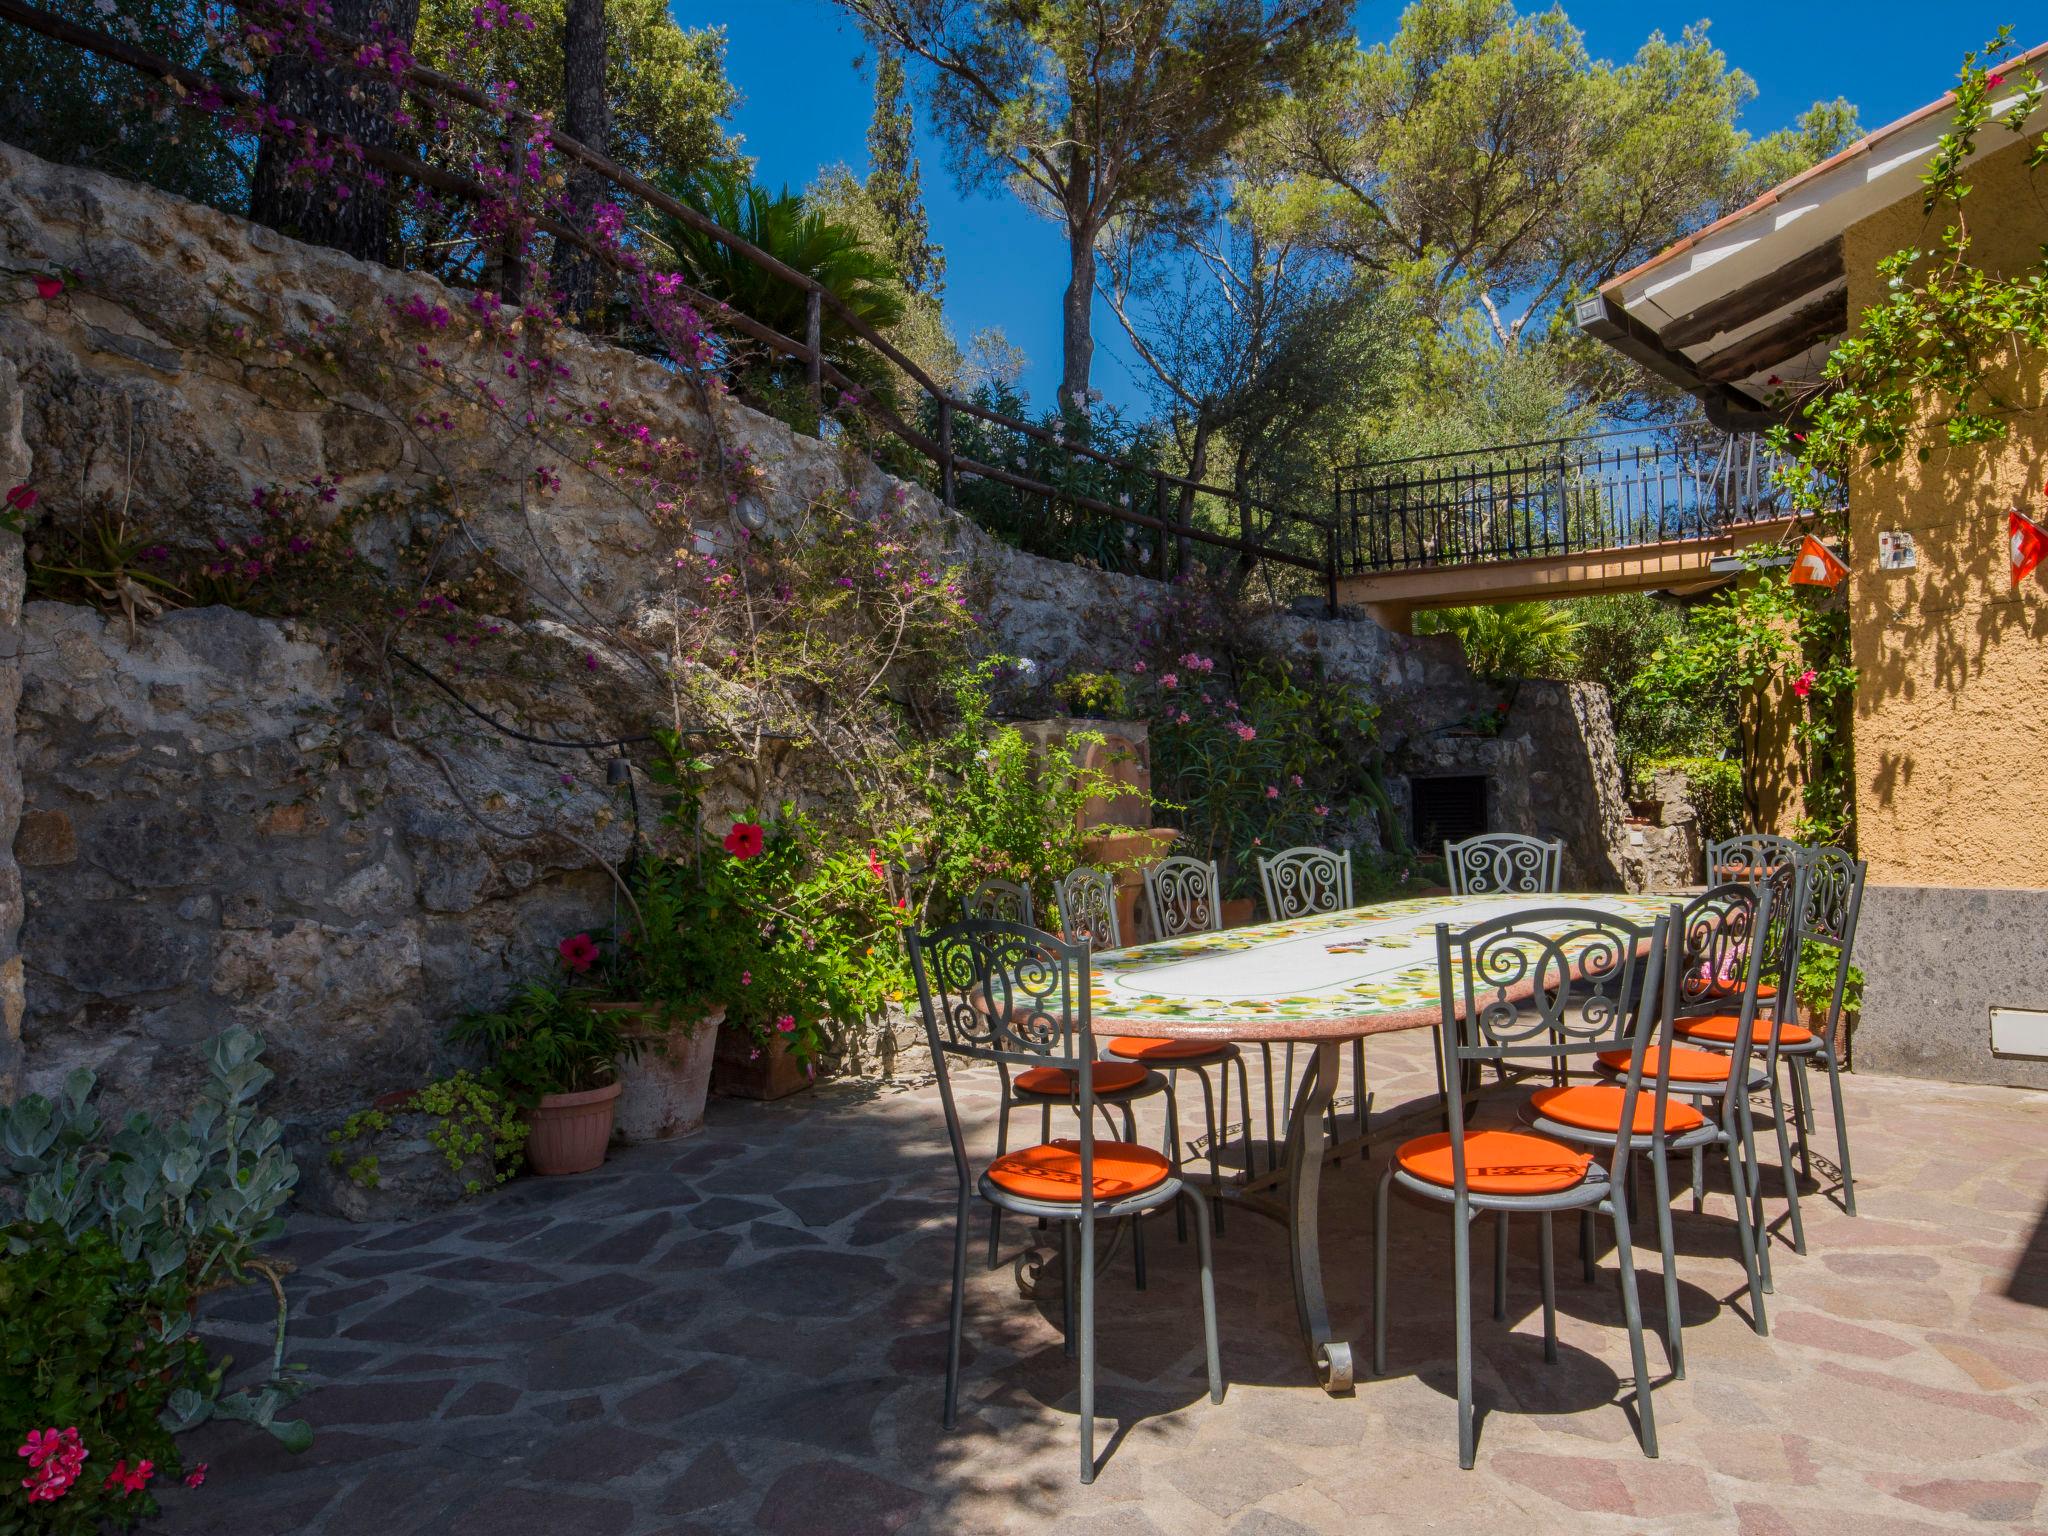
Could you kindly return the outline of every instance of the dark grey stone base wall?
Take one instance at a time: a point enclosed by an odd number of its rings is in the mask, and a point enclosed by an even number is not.
[[[2048,1089],[2048,1060],[1992,1055],[1989,1018],[1991,1007],[2048,1009],[2048,890],[1872,886],[1865,891],[1855,953],[1867,979],[1863,1013],[1852,1042],[1853,1062],[1858,1069],[1953,1081]]]

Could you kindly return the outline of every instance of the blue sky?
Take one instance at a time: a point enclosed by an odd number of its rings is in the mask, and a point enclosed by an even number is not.
[[[1566,8],[1599,57],[1627,58],[1653,29],[1674,35],[1690,22],[1711,18],[1714,41],[1759,87],[1744,124],[1758,135],[1784,125],[1814,100],[1845,96],[1858,105],[1866,130],[1890,122],[1945,91],[1963,50],[1980,45],[2003,22],[2014,22],[2022,45],[2037,43],[2018,0],[1951,0],[1941,5],[1872,0],[1851,7],[1836,0],[1731,0],[1717,8],[1648,0],[1579,0]],[[719,24],[727,29],[729,74],[746,98],[732,121],[765,182],[804,186],[825,165],[843,161],[860,174],[866,170],[865,133],[871,105],[869,78],[852,64],[865,51],[862,37],[831,0],[672,0],[671,11],[683,26]],[[1025,381],[1036,404],[1049,407],[1058,375],[1059,298],[1065,283],[1065,246],[1055,227],[1028,214],[1005,192],[964,196],[954,188],[942,149],[919,122],[919,139],[932,232],[947,254],[947,315],[962,341],[985,326],[999,325],[1030,359]],[[1142,404],[1132,358],[1112,317],[1097,303],[1095,384],[1112,403]],[[1371,41],[1393,31],[1401,6],[1366,2],[1356,10],[1359,33]]]

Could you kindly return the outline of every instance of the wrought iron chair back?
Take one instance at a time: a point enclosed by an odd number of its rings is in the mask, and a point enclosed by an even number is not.
[[[1787,983],[1780,990],[1781,1017],[1795,1002],[1797,966],[1808,943],[1823,946],[1835,951],[1828,1005],[1820,1022],[1820,1034],[1834,1042],[1842,1010],[1868,864],[1835,845],[1805,850],[1799,865],[1796,930],[1790,948]]]
[[[1453,895],[1474,895],[1498,892],[1539,894],[1557,892],[1561,887],[1563,841],[1547,841],[1522,834],[1490,833],[1444,845],[1448,876]]]
[[[1056,884],[1055,893],[1063,937],[1070,943],[1087,943],[1096,951],[1121,948],[1123,943],[1113,876],[1105,870],[1081,865]]]
[[[1759,1006],[1759,986],[1778,965],[1769,937],[1776,926],[1773,910],[1779,899],[1774,885],[1725,882],[1672,908],[1671,961],[1665,976],[1667,1017],[1708,1003],[1725,1010],[1733,1001],[1740,1019],[1727,1089],[1732,1096],[1749,1070],[1748,1051]]]
[[[1632,1124],[1648,1044],[1663,1011],[1668,915],[1644,924],[1598,910],[1537,907],[1493,919],[1458,932],[1437,924],[1444,1052],[1451,1083],[1461,1081],[1465,1063],[1546,1060],[1562,1065],[1623,1046],[1632,1051],[1619,1125]],[[1467,1191],[1464,1094],[1447,1093],[1455,1188],[1462,1199]],[[1624,1175],[1630,1139],[1617,1136],[1609,1176],[1619,1185]],[[1661,1071],[1653,1088],[1660,1118],[1668,1085]]]
[[[1149,918],[1153,940],[1168,939],[1188,933],[1220,930],[1222,926],[1220,875],[1217,863],[1175,854],[1146,867],[1144,872]]]
[[[1795,865],[1804,847],[1797,841],[1774,834],[1747,832],[1707,844],[1706,853],[1706,878],[1709,885],[1738,881],[1754,882],[1787,866]]]
[[[965,1138],[951,1089],[949,1057],[993,1061],[1010,1066],[1067,1068],[1075,1072],[1083,1164],[1092,1168],[1093,1073],[1085,1068],[1095,1055],[1089,1022],[1088,945],[1070,943],[1021,923],[971,919],[921,935],[907,928],[903,934],[917,988],[956,1163],[964,1180],[970,1176]]]
[[[1351,850],[1336,851],[1307,844],[1258,858],[1257,865],[1269,920],[1277,921],[1349,909],[1353,904]]]
[[[992,878],[983,881],[968,894],[963,903],[964,916],[971,921],[990,921],[1016,923],[1030,927],[1035,921],[1033,898],[1029,888],[1014,882]]]

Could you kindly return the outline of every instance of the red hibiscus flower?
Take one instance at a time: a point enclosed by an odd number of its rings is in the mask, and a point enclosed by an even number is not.
[[[598,947],[586,932],[564,938],[558,945],[558,951],[562,964],[570,971],[579,974],[588,972],[599,956]]]
[[[40,275],[35,280],[35,287],[40,298],[46,301],[53,300],[64,291],[64,283],[60,278],[49,275]]]
[[[736,822],[722,842],[727,852],[737,859],[749,859],[760,854],[764,846],[764,834],[760,823]]]

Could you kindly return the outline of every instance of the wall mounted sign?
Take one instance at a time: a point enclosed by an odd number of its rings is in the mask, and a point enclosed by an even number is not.
[[[1879,565],[1882,570],[1909,570],[1917,567],[1917,551],[1913,535],[1905,530],[1887,530],[1879,533]]]
[[[2009,515],[2009,546],[2012,580],[2015,587],[2048,556],[2048,532],[2016,510]]]
[[[1788,579],[1790,583],[1831,588],[1839,585],[1847,574],[1847,567],[1836,555],[1812,535],[1807,535],[1794,559]]]

